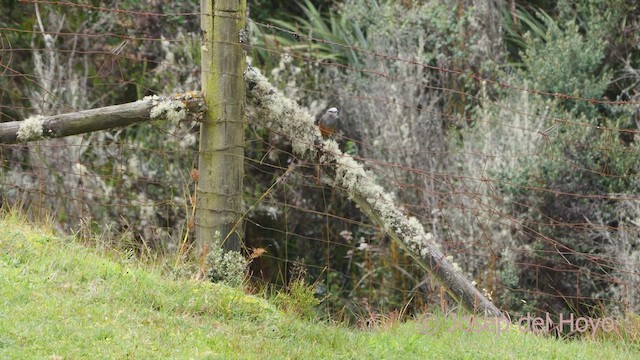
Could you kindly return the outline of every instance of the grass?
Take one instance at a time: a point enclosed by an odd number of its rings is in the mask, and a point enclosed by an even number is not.
[[[500,335],[488,332],[468,333],[446,331],[446,327],[427,334],[423,322],[389,323],[371,330],[360,330],[313,321],[306,321],[284,312],[265,299],[247,295],[239,290],[207,282],[166,279],[159,271],[130,257],[101,255],[94,249],[79,244],[72,238],[58,237],[44,227],[36,227],[13,215],[0,215],[0,359],[127,359],[221,359],[246,358],[301,359],[314,358],[349,359],[360,358],[503,359],[507,358],[540,359],[632,359],[640,357],[637,343],[609,340],[562,340],[522,333],[514,329]],[[444,325],[447,319],[434,319]]]

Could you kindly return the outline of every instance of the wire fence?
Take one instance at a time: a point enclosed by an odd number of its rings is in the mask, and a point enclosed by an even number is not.
[[[575,311],[594,315],[614,311],[638,310],[640,275],[640,209],[637,192],[637,125],[603,120],[603,106],[612,114],[633,114],[639,103],[636,99],[612,100],[548,91],[506,75],[502,78],[476,68],[449,67],[427,62],[390,40],[389,50],[351,45],[251,19],[253,65],[265,68],[273,82],[316,115],[335,105],[340,111],[341,130],[335,137],[341,148],[363,164],[409,215],[417,218],[470,279],[501,308],[514,313]],[[245,150],[245,243],[253,287],[284,287],[301,275],[314,284],[330,314],[347,318],[409,307],[416,311],[445,306],[441,289],[338,189],[321,184],[317,167],[293,156],[290,142],[276,131],[253,124],[249,108]],[[20,2],[9,16],[0,16],[0,122],[19,121],[34,115],[50,115],[133,101],[148,95],[167,95],[199,89],[200,13],[192,11],[193,4],[142,5],[120,4],[121,8],[69,2],[32,0]],[[162,121],[82,135],[15,145],[0,145],[2,208],[20,208],[36,219],[50,218],[63,231],[79,232],[85,239],[94,234],[115,247],[124,244],[146,253],[187,254],[192,249],[199,123],[195,121]]]

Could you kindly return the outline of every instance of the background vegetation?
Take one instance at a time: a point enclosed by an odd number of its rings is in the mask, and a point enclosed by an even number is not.
[[[419,218],[468,275],[502,308],[516,314],[535,311],[599,314],[640,309],[640,270],[638,181],[637,104],[621,106],[576,99],[639,100],[640,8],[632,2],[588,0],[562,1],[449,0],[400,1],[370,0],[289,2],[258,0],[251,2],[251,60],[292,96],[316,114],[333,105],[341,110],[344,150],[362,158],[381,183],[394,191],[407,212]],[[103,243],[133,248],[137,257],[187,253],[192,238],[190,218],[194,185],[191,170],[196,166],[198,123],[161,123],[24,145],[0,147],[0,205],[25,208],[33,217],[53,216],[59,229],[79,231],[87,240],[99,233]],[[176,16],[132,16],[65,5],[40,5],[38,19],[32,5],[3,0],[0,27],[30,31],[2,31],[3,62],[7,67],[0,78],[0,122],[23,119],[34,114],[50,114],[132,101],[150,94],[170,94],[199,88],[199,29],[198,2],[119,1],[118,8]],[[312,170],[302,167],[262,201],[257,201],[292,162],[286,143],[276,134],[250,124],[247,128],[246,207],[259,203],[247,216],[246,247],[267,249],[267,255],[253,259],[251,287],[291,288],[301,278],[314,285],[324,310],[334,318],[354,320],[402,309],[416,313],[437,303],[441,292],[340,193],[314,184]],[[263,25],[270,24],[300,34],[296,36]],[[96,37],[63,34],[116,34]],[[93,0],[91,6],[109,6]],[[531,136],[539,128],[542,136]]]

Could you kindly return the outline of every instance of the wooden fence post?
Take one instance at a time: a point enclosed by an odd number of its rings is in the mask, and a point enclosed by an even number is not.
[[[243,182],[245,87],[243,76],[246,60],[246,56],[241,39],[245,31],[246,0],[201,0],[201,25],[203,32],[203,42],[201,48],[202,87],[207,108],[200,128],[199,176],[196,192],[196,239],[199,255],[203,258],[207,255],[213,246],[223,246],[227,250],[239,250],[242,237],[242,226],[235,226],[241,215]],[[217,239],[227,240],[222,245]]]

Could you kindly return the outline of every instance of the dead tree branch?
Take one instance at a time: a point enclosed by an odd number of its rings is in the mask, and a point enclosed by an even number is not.
[[[205,108],[202,96],[197,93],[187,93],[167,98],[151,96],[135,102],[76,112],[52,116],[34,116],[22,121],[0,123],[0,144],[12,144],[40,140],[48,138],[56,138],[127,126],[144,121],[168,119],[182,120],[190,113],[199,113]]]

